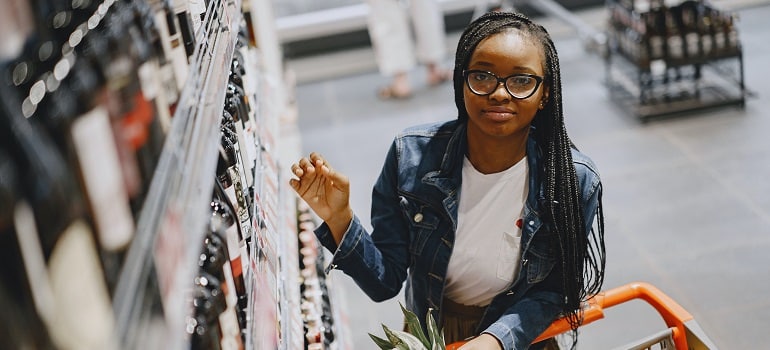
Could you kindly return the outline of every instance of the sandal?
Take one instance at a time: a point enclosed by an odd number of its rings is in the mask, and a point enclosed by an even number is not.
[[[452,79],[453,77],[453,72],[448,70],[440,70],[436,73],[428,73],[428,85],[432,87],[438,86]]]
[[[378,97],[383,100],[401,100],[411,98],[412,92],[408,90],[404,91],[400,91],[396,89],[392,86],[387,86],[378,90]]]

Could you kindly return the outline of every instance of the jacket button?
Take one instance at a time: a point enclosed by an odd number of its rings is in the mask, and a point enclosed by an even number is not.
[[[423,219],[423,214],[419,213],[417,213],[413,218],[414,222],[418,223],[422,221]]]

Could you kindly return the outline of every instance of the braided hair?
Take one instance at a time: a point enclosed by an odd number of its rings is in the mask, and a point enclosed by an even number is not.
[[[567,319],[572,329],[573,348],[577,341],[577,330],[582,320],[581,303],[601,290],[604,278],[605,258],[603,213],[600,196],[595,228],[586,233],[580,196],[579,185],[570,149],[575,147],[567,135],[563,117],[560,70],[556,48],[544,27],[533,22],[522,14],[506,12],[489,12],[472,22],[462,34],[457,47],[453,79],[456,104],[460,120],[467,121],[468,116],[463,95],[464,83],[463,70],[467,68],[472,55],[479,43],[491,35],[510,30],[518,30],[520,34],[542,48],[544,85],[549,88],[548,100],[543,109],[538,111],[532,122],[531,134],[544,154],[540,170],[544,177],[545,206],[542,211],[547,215],[546,219],[557,234],[561,260],[562,283],[565,300],[561,312]]]

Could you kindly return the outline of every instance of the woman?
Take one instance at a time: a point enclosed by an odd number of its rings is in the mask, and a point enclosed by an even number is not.
[[[343,270],[376,302],[396,296],[406,279],[406,306],[424,320],[430,311],[443,328],[448,343],[473,337],[462,349],[525,349],[556,317],[567,316],[573,327],[573,347],[576,343],[580,303],[602,288],[605,261],[600,179],[591,160],[574,148],[566,133],[562,112],[560,72],[556,50],[546,30],[520,14],[491,12],[472,22],[459,39],[454,70],[455,101],[460,116],[454,121],[409,128],[395,138],[372,193],[372,231],[370,236],[349,207],[349,179],[332,169],[323,157],[314,153],[293,165],[291,185],[324,222],[315,232],[323,245],[335,253],[330,267]]]

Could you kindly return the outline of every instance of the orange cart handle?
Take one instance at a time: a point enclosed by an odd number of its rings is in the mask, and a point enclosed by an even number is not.
[[[647,282],[632,282],[597,294],[589,299],[583,310],[583,318],[582,326],[604,318],[604,309],[636,299],[642,299],[656,309],[663,319],[668,327],[674,328],[672,337],[677,349],[687,349],[686,333],[684,323],[694,318],[681,306],[657,288]],[[570,330],[569,324],[565,318],[559,318],[550,325],[533,343],[539,342]],[[466,342],[462,341],[447,345],[446,350],[456,350]]]

